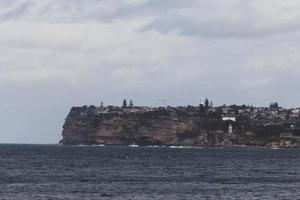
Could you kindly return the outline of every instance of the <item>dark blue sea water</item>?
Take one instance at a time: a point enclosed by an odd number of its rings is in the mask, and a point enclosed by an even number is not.
[[[141,147],[137,148],[123,147],[89,147],[42,145],[0,145],[0,199],[13,200],[46,200],[58,199],[62,200],[73,199],[83,200],[104,199],[130,199],[134,200],[153,199],[170,199],[174,200],[199,199],[300,199],[300,149],[288,149],[272,150],[265,148],[226,148],[222,149],[212,148],[191,148],[183,149],[161,148],[151,148]]]

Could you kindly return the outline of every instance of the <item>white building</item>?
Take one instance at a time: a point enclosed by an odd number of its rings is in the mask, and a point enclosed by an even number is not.
[[[223,121],[236,121],[236,116],[232,115],[223,115],[222,118]]]
[[[292,109],[292,113],[295,114],[296,114],[300,113],[300,109],[298,108],[294,108],[296,109]]]

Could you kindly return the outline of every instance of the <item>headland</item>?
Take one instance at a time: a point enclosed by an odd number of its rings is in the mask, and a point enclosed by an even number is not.
[[[299,147],[300,143],[300,108],[295,108],[287,109],[279,107],[277,103],[273,103],[268,107],[257,107],[242,105],[241,106],[235,105],[214,107],[208,104],[200,104],[200,106],[154,107],[126,105],[121,107],[115,106],[91,106],[73,107],[66,118],[62,133],[63,137],[61,143],[67,145],[95,145],[99,144],[110,145],[127,145],[134,144],[141,145],[194,146],[230,146],[234,145],[257,146]]]

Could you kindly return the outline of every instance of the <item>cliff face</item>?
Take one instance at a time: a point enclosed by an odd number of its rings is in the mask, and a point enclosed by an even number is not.
[[[227,139],[226,134],[223,130],[211,131],[210,132],[201,128],[203,123],[198,113],[188,112],[181,110],[173,110],[161,109],[152,111],[138,112],[102,113],[97,112],[97,108],[91,107],[93,108],[72,108],[66,119],[64,126],[62,144],[118,144],[125,145],[135,143],[141,145],[223,145],[226,139]]]
[[[237,122],[223,121],[218,119],[208,118],[199,114],[199,111],[195,109],[161,109],[141,111],[137,111],[118,109],[113,111],[109,109],[100,109],[93,106],[89,107],[76,107],[72,108],[65,121],[63,132],[63,137],[62,144],[103,144],[126,145],[134,143],[141,145],[168,145],[209,146],[221,146],[234,144],[247,145],[269,145],[273,142],[282,142],[280,136],[264,135],[263,136],[255,132],[256,127],[252,127],[245,129],[243,124]],[[228,128],[231,123],[234,127],[234,131],[232,134],[228,133]],[[292,144],[299,142],[294,139],[284,139],[284,142],[288,141]]]

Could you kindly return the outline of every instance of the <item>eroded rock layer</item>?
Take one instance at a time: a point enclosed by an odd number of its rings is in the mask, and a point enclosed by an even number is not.
[[[282,137],[280,133],[275,133],[268,127],[249,121],[222,121],[219,116],[202,114],[196,107],[169,108],[151,109],[153,108],[141,109],[124,109],[115,107],[105,108],[89,107],[85,106],[83,107],[73,107],[67,117],[63,129],[63,139],[60,143],[75,145],[82,144],[86,145],[99,144],[124,145],[134,144],[143,145],[170,145],[205,146],[244,145],[249,145],[260,146],[283,143],[291,146],[295,146],[299,144],[299,140],[295,136]],[[233,128],[233,132],[228,131],[231,124]],[[281,133],[285,133],[284,128]]]

